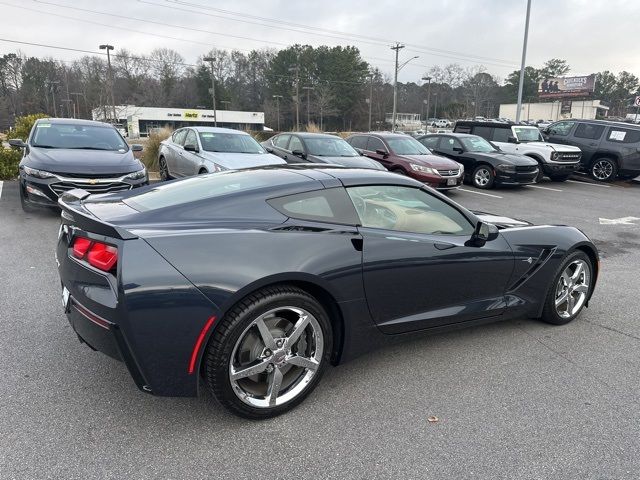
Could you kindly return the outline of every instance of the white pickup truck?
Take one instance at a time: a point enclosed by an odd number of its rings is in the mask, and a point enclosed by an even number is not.
[[[454,133],[468,133],[480,136],[490,141],[504,152],[525,155],[535,159],[540,164],[539,182],[545,174],[553,181],[566,181],[572,173],[578,169],[582,153],[578,147],[560,144],[549,143],[545,141],[539,129],[534,126],[514,125],[494,122],[458,121],[454,128]]]

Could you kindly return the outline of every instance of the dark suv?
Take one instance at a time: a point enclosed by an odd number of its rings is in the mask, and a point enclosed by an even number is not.
[[[597,120],[564,120],[551,124],[543,130],[544,137],[554,143],[572,145],[580,148],[582,152],[581,169],[587,171],[595,179],[601,181],[611,181],[618,177],[626,179],[633,178],[640,175],[640,126],[626,123]]]

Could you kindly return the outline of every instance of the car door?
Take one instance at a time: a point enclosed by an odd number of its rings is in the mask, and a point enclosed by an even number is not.
[[[574,126],[576,122],[574,121],[560,121],[550,125],[544,132],[544,136],[547,141],[551,143],[564,144],[569,144],[569,135]]]
[[[367,141],[367,145],[365,155],[379,162],[388,169],[392,168],[394,164],[391,160],[391,156],[388,148],[382,140],[374,136],[369,136]],[[385,152],[383,155],[380,151]]]
[[[272,148],[273,152],[272,153],[284,159],[288,156],[289,153],[287,149],[291,136],[290,134],[280,134],[275,137],[272,141]]]
[[[296,135],[292,135],[287,148],[288,152],[283,158],[289,163],[300,163],[309,162],[306,156],[307,150],[301,138]],[[302,152],[302,155],[295,155],[292,153],[293,151]],[[321,162],[322,160],[318,158],[314,161]]]
[[[514,266],[514,257],[510,247],[501,235],[481,246],[472,246],[470,240],[475,227],[467,217],[455,207],[425,190],[417,187],[390,185],[370,185],[366,186],[349,186],[347,190],[360,219],[359,230],[363,238],[363,279],[366,297],[372,316],[384,333],[398,333],[440,326],[500,315],[505,309],[505,291]]]
[[[178,173],[182,176],[190,176],[197,175],[202,162],[199,153],[200,148],[199,145],[197,133],[193,129],[189,128],[186,135],[183,148],[179,153],[179,169]],[[197,152],[186,150],[187,145],[195,146],[198,150]]]
[[[475,167],[476,160],[472,155],[466,152],[459,140],[450,136],[442,136],[437,147],[433,152],[439,155],[444,156],[462,164],[465,168],[465,172],[471,173]]]
[[[592,159],[599,147],[605,129],[605,125],[587,123],[585,122],[578,122],[577,126],[570,135],[567,143],[579,147],[582,152],[581,163],[585,167],[590,165]]]

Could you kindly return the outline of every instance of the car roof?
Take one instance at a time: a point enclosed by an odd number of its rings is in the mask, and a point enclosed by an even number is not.
[[[572,119],[566,119],[558,120],[551,123],[556,123],[562,121],[572,121],[588,123],[604,125],[616,126],[620,127],[629,128],[629,127],[633,128],[640,129],[640,125],[635,124],[626,122],[618,121],[603,120],[589,119],[576,119],[570,118]]]
[[[197,131],[197,132],[218,133],[238,134],[245,135],[249,135],[247,132],[228,128],[219,127],[197,126],[190,127],[190,126],[189,125],[181,128],[191,128]]]
[[[357,133],[351,136],[360,135],[366,135],[379,137],[384,139],[389,138],[405,138],[410,136],[404,133],[384,132],[363,132],[361,133]]]
[[[481,121],[471,120],[472,121],[464,120],[456,121],[456,126],[460,125],[467,126],[484,126],[498,128],[509,129],[513,126],[518,126],[518,125],[500,122],[485,121]],[[522,126],[530,126],[528,125],[519,125]]]
[[[419,138],[423,138],[431,136],[446,136],[461,137],[459,138],[466,137],[478,137],[478,135],[471,134],[465,133],[446,132],[444,133],[430,133],[422,136]]]
[[[114,128],[113,125],[106,123],[97,121],[80,119],[62,118],[41,118],[36,121],[36,123],[49,123],[55,125],[57,124],[62,125],[80,125],[101,127],[110,128]]]
[[[295,135],[302,138],[333,138],[331,139],[342,138],[338,136],[330,134],[323,133],[301,132],[282,132],[285,134]]]

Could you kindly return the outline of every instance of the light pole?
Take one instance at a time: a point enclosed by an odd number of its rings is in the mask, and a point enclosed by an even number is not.
[[[425,118],[425,121],[428,121],[429,108],[430,96],[430,86],[432,78],[433,77],[427,76],[426,77],[422,77],[422,80],[428,82],[428,87],[426,104],[427,118]]]
[[[214,115],[214,127],[217,127],[216,101],[215,92],[215,86],[214,65],[215,57],[208,56],[203,58],[203,61],[210,63],[211,73],[211,84],[210,93],[212,97],[212,103]]]
[[[109,79],[110,93],[112,107],[113,123],[117,123],[117,119],[115,107],[114,92],[114,81],[112,68],[110,60],[110,51],[115,49],[112,45],[104,44],[99,46],[99,50],[106,50],[107,54],[108,64]]]
[[[299,63],[294,64],[289,69],[290,72],[295,72],[294,83],[295,81],[295,95],[296,117],[296,131],[300,131],[299,112]]]
[[[76,102],[78,106],[77,110],[78,116],[82,116],[81,111],[79,98],[81,95],[84,99],[85,103],[85,111],[86,109],[88,114],[88,106],[86,97],[84,93],[76,92],[70,92],[70,95],[73,95],[78,97],[77,102]]]
[[[272,95],[272,97],[276,100],[277,118],[277,131],[280,131],[280,99],[283,98],[282,95]]]
[[[371,131],[372,113],[372,105],[373,85],[373,74],[369,74],[370,82],[370,92],[369,99],[368,126],[368,131]]]
[[[522,107],[522,101],[524,81],[525,67],[529,25],[531,5],[531,0],[527,0],[527,5],[525,27],[522,54],[519,82],[517,103],[516,116],[516,123],[520,122],[521,111]]]
[[[315,87],[308,86],[304,86],[302,90],[306,90],[307,94],[307,128],[309,127],[310,121],[310,91],[315,89],[313,88]]]
[[[57,110],[55,96],[55,85],[59,84],[61,82],[57,81],[48,81],[51,92],[52,98],[52,102],[54,117],[57,117]]]
[[[398,63],[399,50],[406,46],[399,43],[390,48],[395,51],[395,66],[394,73],[393,96],[392,126],[392,131],[396,130],[397,104],[397,82],[398,72],[407,64],[412,60],[420,57],[416,56],[409,59],[399,66]]]
[[[434,92],[434,117],[432,118],[437,118],[437,92]]]

